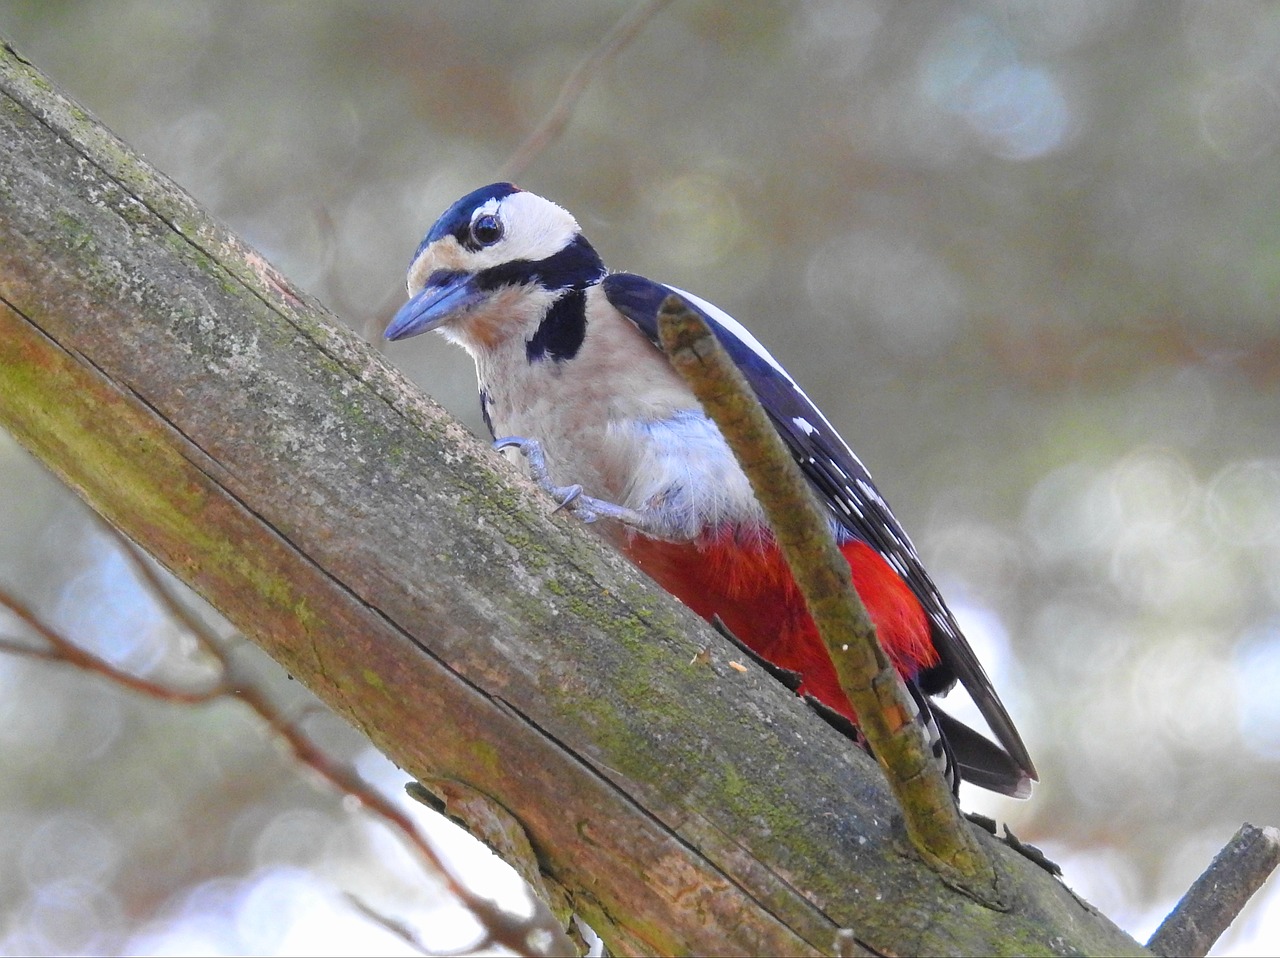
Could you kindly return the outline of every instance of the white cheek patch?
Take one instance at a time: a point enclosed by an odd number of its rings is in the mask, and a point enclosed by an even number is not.
[[[476,271],[510,262],[523,260],[537,262],[556,254],[570,244],[579,233],[579,227],[572,215],[557,205],[532,193],[519,192],[497,200],[490,200],[476,210],[475,216],[496,214],[503,225],[503,238],[497,243],[470,255]]]
[[[413,296],[424,287],[431,274],[439,270],[451,270],[474,273],[515,261],[541,261],[559,252],[571,243],[579,234],[578,224],[571,214],[555,204],[534,194],[521,192],[499,199],[489,199],[473,213],[472,220],[484,215],[497,215],[502,224],[503,237],[493,246],[474,251],[467,249],[452,236],[441,237],[420,253],[407,272],[408,295]]]

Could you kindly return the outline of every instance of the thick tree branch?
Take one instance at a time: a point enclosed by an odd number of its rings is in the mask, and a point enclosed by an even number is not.
[[[830,951],[843,927],[870,950],[899,953],[1134,953],[1139,947],[1028,861],[983,835],[1009,906],[997,912],[956,891],[905,850],[894,803],[875,765],[759,669],[728,669],[733,648],[550,504],[344,328],[4,46],[0,48],[0,423],[85,497],[416,778],[461,782],[509,811],[528,837],[538,864],[616,953],[810,953]]]

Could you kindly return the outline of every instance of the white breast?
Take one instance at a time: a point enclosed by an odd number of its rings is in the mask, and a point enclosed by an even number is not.
[[[613,424],[612,430],[626,445],[636,467],[622,500],[630,507],[660,514],[672,538],[693,538],[707,528],[729,525],[761,527],[765,519],[745,477],[716,425],[699,410],[686,410],[660,420],[632,420]]]
[[[657,516],[672,539],[692,539],[707,527],[728,524],[757,526],[764,520],[746,479],[716,426],[702,412],[694,396],[662,354],[629,322],[599,297],[589,296],[587,336],[573,360],[527,362],[521,336],[476,355],[478,378],[491,400],[490,413],[496,436],[517,435],[540,440],[553,482],[562,485],[581,484],[586,494]]]

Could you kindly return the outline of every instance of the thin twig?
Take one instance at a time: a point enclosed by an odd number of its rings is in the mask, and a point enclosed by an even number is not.
[[[838,550],[823,511],[744,378],[704,322],[679,296],[671,295],[663,302],[657,319],[663,348],[726,438],[764,510],[783,553],[808,606],[873,754],[877,757],[901,806],[909,837],[926,861],[952,882],[987,900],[996,900],[994,867],[973,837],[933,759],[916,716],[917,709],[877,639],[874,626],[852,584],[848,563]]]
[[[56,661],[60,659],[59,653],[55,650],[30,645],[20,640],[7,637],[0,637],[0,652],[48,661]]]
[[[187,630],[205,652],[215,659],[224,673],[230,669],[230,659],[227,649],[219,638],[207,625],[176,593],[155,568],[142,551],[126,536],[104,518],[92,511],[91,516],[101,530],[114,541],[149,594],[173,620]]]
[[[200,690],[178,689],[146,679],[121,669],[74,643],[46,624],[20,601],[5,590],[0,589],[0,603],[49,644],[49,654],[39,655],[24,647],[4,650],[65,663],[102,676],[119,685],[157,699],[184,704],[201,704],[215,699],[229,691],[221,681],[216,681],[207,688]]]
[[[1280,829],[1273,827],[1258,828],[1246,822],[1194,883],[1152,936],[1146,947],[1158,956],[1204,956],[1260,887],[1280,864]]]
[[[456,875],[406,813],[346,767],[334,761],[311,741],[295,722],[287,720],[261,690],[242,675],[213,633],[173,592],[136,547],[114,527],[102,520],[102,524],[117,540],[151,592],[170,614],[192,631],[202,646],[219,659],[238,700],[249,707],[285,741],[295,759],[312,769],[339,792],[353,797],[395,830],[421,856],[428,868],[440,877],[453,895],[478,919],[486,935],[472,950],[499,945],[521,954],[568,954],[574,950],[563,930],[551,918],[548,910],[527,919],[505,911],[496,902],[472,892]],[[541,944],[531,941],[536,935],[545,939]]]
[[[383,913],[350,892],[344,892],[344,896],[350,905],[367,919],[381,927],[418,953],[434,958],[437,953],[426,947],[407,925]]]
[[[49,645],[46,650],[0,636],[0,651],[64,662],[105,677],[122,686],[160,700],[197,705],[226,695],[247,706],[287,744],[294,758],[311,769],[342,794],[353,797],[393,829],[480,923],[485,937],[472,950],[500,946],[520,955],[576,954],[576,949],[548,908],[536,909],[530,918],[504,911],[497,903],[470,890],[447,865],[407,813],[317,747],[295,722],[286,719],[263,691],[243,674],[213,630],[181,600],[132,542],[110,524],[99,518],[100,527],[117,542],[146,591],[173,619],[187,629],[203,649],[219,663],[219,677],[206,690],[190,691],[174,688],[125,672],[79,646],[51,627],[10,594],[0,588],[0,603]]]
[[[573,109],[589,84],[601,68],[637,37],[648,22],[671,0],[650,0],[635,6],[616,23],[595,48],[570,74],[563,85],[552,108],[516,149],[501,169],[498,179],[511,180],[521,176],[542,151],[563,132],[571,117]]]
[[[574,954],[575,950],[563,930],[553,920],[538,922],[539,911],[531,919],[516,915],[501,908],[496,902],[474,892],[462,882],[418,829],[409,815],[383,795],[371,789],[354,773],[344,766],[334,762],[299,729],[285,721],[257,687],[240,685],[236,697],[258,713],[286,743],[296,759],[309,767],[342,793],[354,797],[397,831],[444,882],[449,891],[475,916],[485,930],[486,937],[471,948],[477,951],[497,944],[521,955]]]

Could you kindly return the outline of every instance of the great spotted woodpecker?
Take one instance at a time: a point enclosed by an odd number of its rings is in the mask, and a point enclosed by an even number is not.
[[[690,294],[629,273],[610,274],[569,213],[548,200],[503,182],[476,190],[457,201],[431,227],[412,258],[407,280],[410,298],[385,331],[393,341],[434,329],[465,348],[475,360],[484,418],[499,447],[516,446],[524,453],[533,477],[589,522],[641,569],[703,617],[718,620],[762,659],[800,677],[799,689],[852,723],[857,720],[747,481],[721,435],[656,345],[658,305],[674,291],[702,315],[747,378],[779,433],[828,509],[833,530],[883,646],[912,691],[940,761],[956,786],[960,778],[994,791],[1025,798],[1037,774],[1020,736],[912,545],[862,464],[791,377],[751,334],[722,310]],[[944,713],[927,697],[948,691],[959,678],[995,734],[999,746]]]

